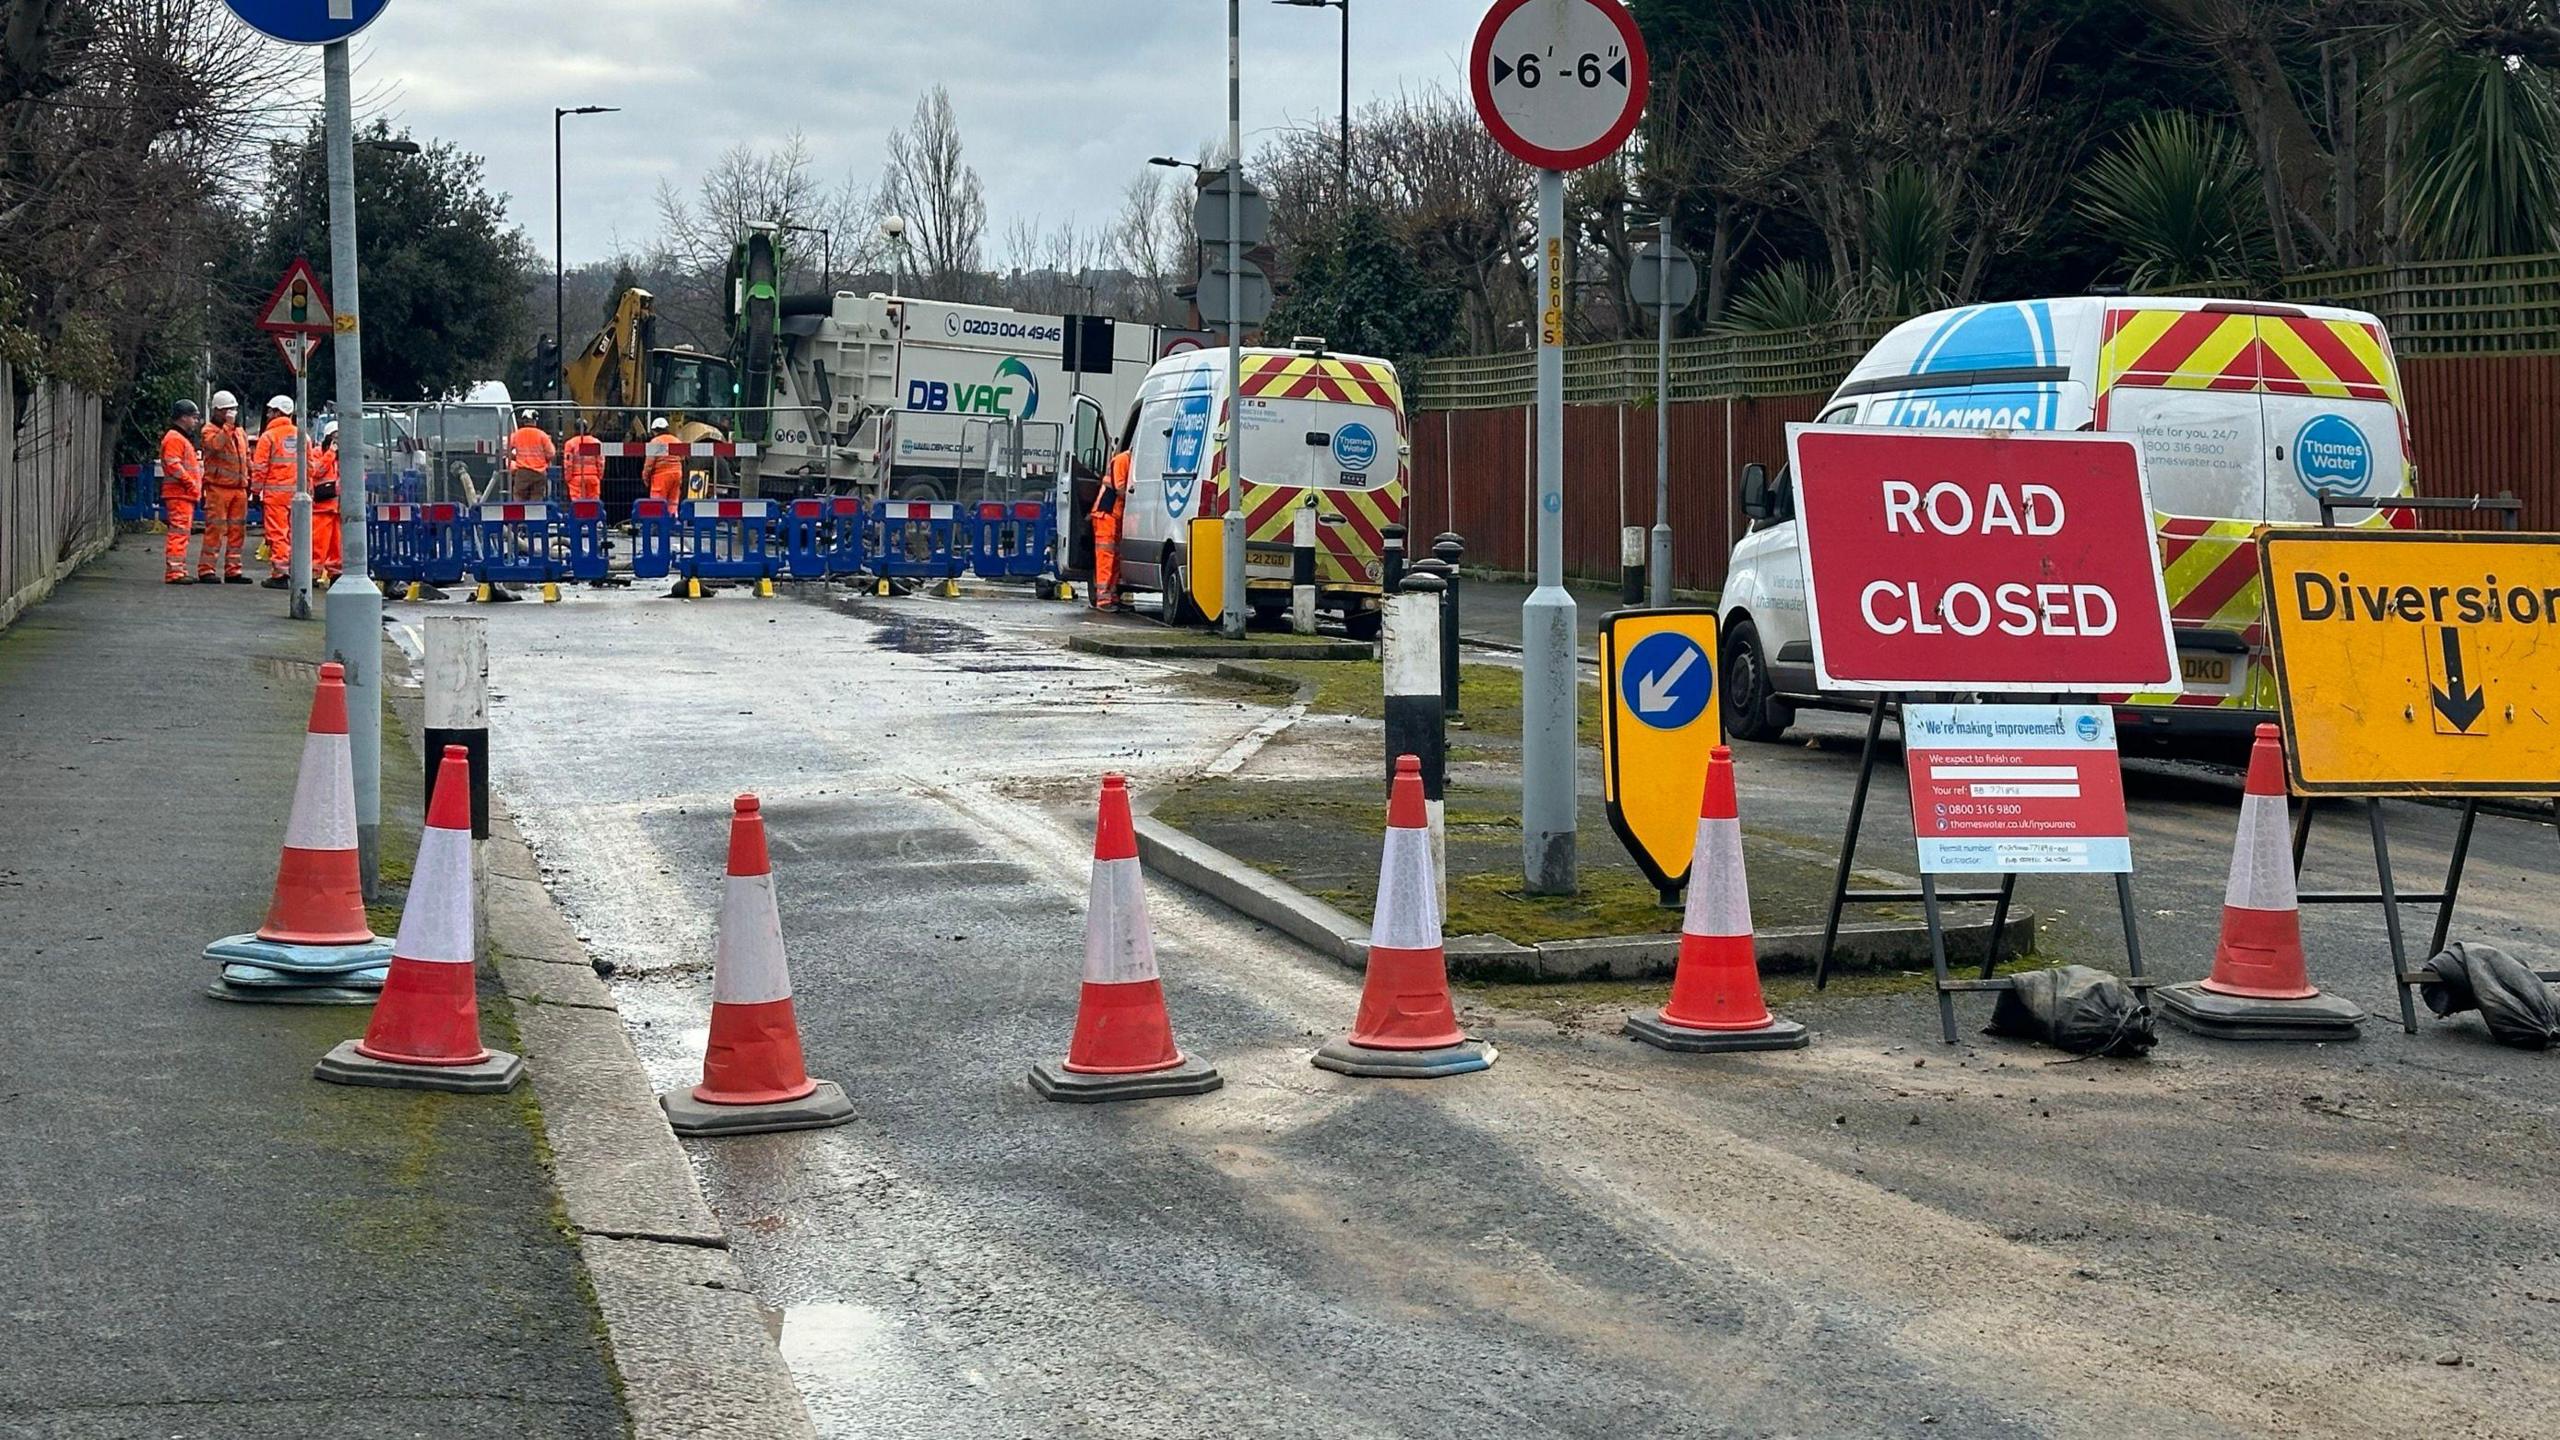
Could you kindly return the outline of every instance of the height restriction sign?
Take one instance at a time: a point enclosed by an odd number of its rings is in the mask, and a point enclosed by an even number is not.
[[[1646,51],[1632,15],[1620,0],[1496,0],[1479,24],[1470,58],[1470,87],[1477,110],[1495,140],[1514,157],[1540,170],[1569,171],[1587,167],[1613,154],[1632,132],[1643,110],[1648,80]]]
[[[2132,437],[2100,434],[1976,433],[1901,428],[1789,425],[1788,433],[1814,662],[1821,685],[1838,690],[2026,692],[2079,695],[2177,691],[2182,687],[2140,452]]]
[[[2293,784],[2302,793],[2365,795],[2548,795],[2560,790],[2560,534],[2275,530],[2262,533],[2259,551]]]

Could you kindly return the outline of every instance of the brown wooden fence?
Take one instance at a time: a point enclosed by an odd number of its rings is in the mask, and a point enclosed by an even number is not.
[[[2560,355],[2492,355],[2402,360],[2420,491],[2432,495],[2515,495],[2526,501],[2524,528],[2560,531]],[[1532,569],[1529,410],[1513,407],[1421,411],[1413,417],[1411,526],[1421,537],[1452,528],[1466,538],[1469,565],[1516,572]],[[1680,402],[1671,407],[1672,522],[1677,587],[1711,589],[1720,585],[1740,520],[1733,506],[1740,466],[1756,460],[1775,470],[1784,457],[1784,425],[1813,418],[1826,395],[1819,393]],[[1564,532],[1567,573],[1601,581],[1617,577],[1620,527],[1652,525],[1655,428],[1652,408],[1628,404],[1567,406]]]

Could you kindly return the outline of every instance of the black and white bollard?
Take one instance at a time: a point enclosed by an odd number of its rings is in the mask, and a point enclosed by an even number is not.
[[[485,620],[475,615],[434,615],[424,619],[425,656],[423,674],[425,781],[430,793],[437,780],[437,765],[447,746],[461,746],[468,758],[471,836],[483,840],[489,835],[487,656]]]
[[[1316,634],[1316,550],[1319,511],[1317,495],[1310,492],[1294,515],[1292,529],[1292,580],[1290,618],[1292,632],[1306,637]]]
[[[1445,911],[1446,889],[1444,794],[1446,759],[1446,727],[1438,674],[1441,651],[1441,605],[1446,586],[1436,574],[1409,573],[1401,590],[1384,597],[1382,628],[1382,665],[1384,680],[1385,777],[1392,787],[1399,755],[1413,755],[1420,761],[1435,877]]]
[[[1406,531],[1402,525],[1390,525],[1382,528],[1382,550],[1381,583],[1384,595],[1392,596],[1400,589],[1405,565],[1405,551]]]
[[[1434,538],[1432,553],[1444,568],[1441,573],[1446,585],[1442,609],[1442,694],[1446,713],[1454,716],[1460,714],[1460,653],[1462,638],[1460,626],[1461,574],[1460,565],[1465,549],[1462,537],[1454,532],[1443,532]]]
[[[1643,606],[1646,596],[1646,561],[1648,533],[1643,527],[1628,526],[1621,529],[1621,599],[1624,606],[1631,608]]]

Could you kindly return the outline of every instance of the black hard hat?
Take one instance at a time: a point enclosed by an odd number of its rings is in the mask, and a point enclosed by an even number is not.
[[[200,412],[196,403],[188,399],[178,399],[172,406],[172,420],[198,416]]]

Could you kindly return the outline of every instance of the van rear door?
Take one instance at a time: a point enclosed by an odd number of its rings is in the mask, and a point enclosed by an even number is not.
[[[2357,320],[2266,316],[2258,322],[2264,381],[2263,405],[2270,457],[2265,473],[2262,516],[2271,523],[2319,523],[2319,497],[2354,498],[2403,495],[2409,490],[2401,413],[2395,402],[2397,379],[2386,341],[2377,327]],[[2340,515],[2343,523],[2367,522],[2371,512],[2351,511]]]
[[[1384,528],[1403,523],[1404,488],[1401,431],[1397,411],[1384,406],[1314,398],[1285,398],[1266,395],[1247,396],[1243,410],[1244,467],[1252,482],[1246,488],[1249,578],[1286,581],[1294,513],[1310,493],[1316,497],[1318,532],[1318,582],[1328,587],[1377,585],[1382,573]]]

